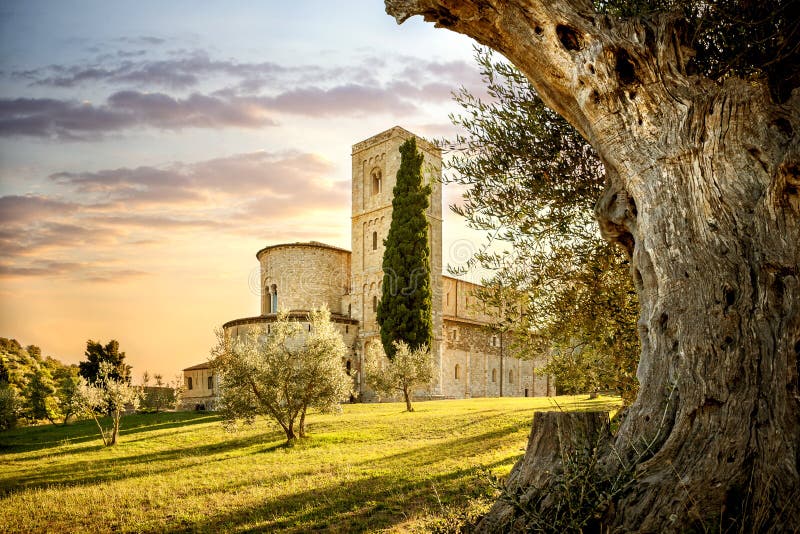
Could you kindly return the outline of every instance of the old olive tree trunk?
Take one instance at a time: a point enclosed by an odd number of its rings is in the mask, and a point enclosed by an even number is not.
[[[625,248],[632,257],[632,272],[642,308],[639,326],[642,349],[638,373],[641,389],[615,437],[614,454],[636,459],[636,445],[655,440],[653,453],[637,467],[635,480],[604,519],[607,525],[626,531],[684,530],[702,523],[714,529],[729,519],[772,531],[800,529],[800,398],[797,385],[800,362],[800,137],[800,89],[785,103],[774,103],[765,85],[732,77],[721,85],[686,72],[689,51],[681,46],[675,20],[665,16],[645,21],[620,21],[595,13],[588,1],[386,0],[387,11],[400,22],[418,14],[442,27],[467,35],[501,52],[526,74],[546,103],[574,125],[602,156],[610,180],[595,209],[604,236]]]

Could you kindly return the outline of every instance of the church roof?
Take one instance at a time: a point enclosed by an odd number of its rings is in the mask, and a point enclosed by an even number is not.
[[[204,363],[199,364],[183,369],[183,371],[190,371],[195,370],[210,369],[211,367],[210,363],[206,362]]]
[[[308,242],[304,242],[284,243],[266,246],[256,253],[256,257],[260,260],[260,255],[266,251],[277,248],[284,247],[299,247],[322,248],[343,252],[350,254],[352,251],[338,247],[330,245],[317,241],[310,241]]]

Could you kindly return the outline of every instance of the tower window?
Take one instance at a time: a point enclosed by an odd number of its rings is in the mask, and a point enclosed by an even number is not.
[[[374,231],[372,234],[372,248],[373,250],[377,250],[377,242],[378,244],[377,232]]]
[[[456,364],[455,369],[455,373],[454,373],[456,381],[460,379],[460,368],[459,364]]]
[[[491,381],[494,383],[498,382],[497,381],[497,371],[496,369],[492,369],[491,377]]]
[[[278,309],[278,298],[277,287],[274,283],[271,287],[270,305],[271,313],[277,313]]]
[[[346,371],[348,375],[350,374],[352,366],[351,360],[348,359],[346,362]]]
[[[373,312],[376,312],[377,310],[377,305],[378,301],[377,296],[373,296],[372,298],[372,302]]]
[[[381,193],[382,187],[382,178],[381,171],[377,169],[374,169],[371,174],[372,184],[372,195],[376,195]]]

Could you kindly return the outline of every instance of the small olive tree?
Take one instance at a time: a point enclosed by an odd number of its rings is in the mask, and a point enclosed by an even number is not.
[[[130,385],[125,379],[115,378],[113,373],[114,365],[102,361],[99,365],[98,379],[90,384],[81,376],[72,399],[75,412],[92,418],[96,423],[105,446],[112,446],[116,444],[121,425],[121,419],[128,407],[135,410],[138,406],[142,396],[142,388]],[[105,428],[100,418],[105,412],[109,412],[112,424],[111,428]]]
[[[368,386],[374,390],[379,396],[384,395],[390,396],[402,391],[407,411],[412,412],[411,394],[415,388],[428,385],[434,377],[434,368],[430,352],[426,344],[412,350],[404,341],[393,341],[395,355],[393,359],[388,359],[379,346],[375,344],[371,345],[367,352],[366,365],[366,379]]]
[[[142,377],[143,392],[142,407],[142,411],[152,412],[156,413],[167,410],[174,410],[178,408],[185,392],[184,380],[182,376],[176,375],[171,382],[166,382],[161,374],[155,374],[151,376],[146,370]]]
[[[228,337],[221,331],[217,332],[218,342],[211,352],[212,365],[220,374],[221,410],[226,428],[235,429],[238,423],[253,424],[255,417],[261,415],[275,420],[285,432],[288,444],[299,437],[305,437],[305,419],[308,409],[313,407],[323,412],[333,412],[352,392],[353,383],[341,363],[347,351],[342,337],[330,320],[329,310],[323,309],[310,311],[308,327],[290,317],[282,310],[268,332],[263,328],[252,328],[244,336]]]

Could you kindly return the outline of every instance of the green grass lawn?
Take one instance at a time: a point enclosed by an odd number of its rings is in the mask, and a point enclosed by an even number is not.
[[[577,409],[616,409],[620,399],[605,396],[590,401],[585,397],[483,399],[417,402],[414,413],[406,413],[400,403],[344,405],[341,415],[310,414],[307,423],[310,436],[291,448],[284,447],[284,433],[264,420],[235,434],[225,433],[216,414],[172,413],[124,417],[120,444],[104,448],[92,421],[81,421],[63,428],[50,425],[13,430],[0,434],[0,532],[106,532],[111,531],[292,532],[325,531],[342,532],[381,531],[404,532],[423,531],[453,511],[486,499],[490,486],[485,471],[504,476],[524,452],[534,410]]]

